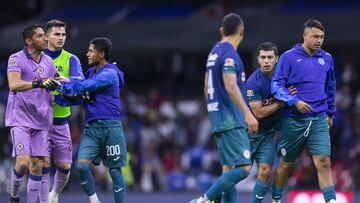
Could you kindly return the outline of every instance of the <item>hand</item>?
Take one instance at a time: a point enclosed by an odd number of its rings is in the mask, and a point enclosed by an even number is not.
[[[69,78],[68,78],[64,76],[59,76],[61,75],[58,76],[54,78],[56,81],[63,82],[70,82]]]
[[[94,103],[94,98],[91,97],[89,92],[84,92],[82,93],[70,95],[68,94],[63,94],[63,96],[72,101],[76,101],[83,100],[84,102],[85,103],[89,104]]]
[[[293,86],[290,86],[288,89],[288,91],[291,93],[289,94],[295,95],[297,93],[297,89]]]
[[[47,90],[48,91],[52,91],[56,90],[60,85],[61,87],[61,83],[53,79],[49,78],[36,78],[32,83],[32,87],[35,88],[42,88]]]
[[[81,93],[81,96],[85,103],[90,104],[94,103],[94,99],[89,92],[85,92]]]
[[[296,105],[296,109],[297,108],[299,112],[303,113],[307,113],[312,111],[312,109],[310,105],[303,101],[299,100]]]
[[[258,132],[258,122],[257,120],[249,110],[248,112],[244,114],[245,120],[248,126],[248,133],[252,135],[253,134],[257,134]]]
[[[330,129],[333,125],[334,116],[327,116],[326,119],[328,123],[328,128]]]

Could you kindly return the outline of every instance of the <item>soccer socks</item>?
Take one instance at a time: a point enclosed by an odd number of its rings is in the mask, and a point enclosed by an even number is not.
[[[279,187],[274,184],[273,183],[272,190],[272,198],[275,200],[280,200],[283,194],[283,188],[281,188]]]
[[[336,200],[335,188],[334,186],[330,186],[328,187],[327,187],[323,189],[322,190],[323,195],[326,203],[330,202],[330,200]]]
[[[213,200],[221,196],[223,191],[224,192],[228,192],[240,181],[246,178],[249,174],[245,169],[241,168],[234,168],[221,175],[218,179],[208,190],[205,194],[208,198],[209,200]]]
[[[42,176],[37,176],[30,174],[29,173],[29,178],[27,186],[27,203],[36,203],[38,198],[39,192],[41,185]]]
[[[10,193],[11,197],[15,199],[18,198],[19,198],[19,189],[21,185],[21,183],[24,177],[24,174],[22,174],[18,173],[15,169],[12,171],[11,178],[11,186]]]
[[[110,175],[112,179],[112,187],[115,200],[116,203],[122,203],[124,202],[125,192],[125,185],[122,173],[120,166],[119,168],[110,168],[109,171]]]
[[[267,191],[268,185],[268,183],[263,181],[259,179],[257,179],[253,190],[251,199],[251,203],[261,203],[265,196]]]
[[[50,181],[50,167],[47,167],[42,169],[42,174],[41,185],[39,193],[40,201],[42,203],[47,203],[49,199],[49,195]]]
[[[58,166],[54,176],[54,180],[53,191],[57,193],[58,194],[63,191],[63,190],[67,183],[69,179],[70,173],[70,169],[64,169],[59,167]]]
[[[80,183],[82,187],[86,193],[89,197],[95,194],[95,188],[93,178],[90,171],[90,164],[82,163],[77,163],[77,168],[79,172],[80,178]]]
[[[229,190],[223,193],[223,203],[237,203],[237,191],[235,186],[233,187]]]

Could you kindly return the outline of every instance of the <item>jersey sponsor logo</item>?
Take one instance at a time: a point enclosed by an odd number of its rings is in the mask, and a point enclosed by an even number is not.
[[[298,59],[295,61],[299,62],[303,60],[302,59]]]
[[[246,81],[246,77],[245,72],[242,72],[241,77],[242,82],[245,82]]]
[[[218,102],[215,102],[207,104],[207,108],[208,112],[216,111],[220,110],[218,108]]]
[[[20,142],[16,144],[16,148],[19,150],[22,150],[24,148],[24,144]]]
[[[61,66],[56,66],[56,70],[57,68],[58,72],[62,72],[63,71],[63,67]]]
[[[250,151],[249,150],[245,150],[243,153],[243,155],[246,159],[250,159]]]
[[[287,153],[285,148],[282,148],[281,151],[282,156],[286,156]]]
[[[8,66],[13,66],[17,64],[18,63],[14,60],[9,60]]]
[[[252,90],[247,90],[247,96],[249,97],[254,96],[254,91]]]
[[[230,58],[226,58],[225,61],[224,66],[235,67],[235,63],[234,59]]]
[[[215,65],[218,55],[216,54],[211,54],[211,52],[208,56],[207,62],[206,66],[208,67],[213,66]]]
[[[324,65],[325,64],[325,60],[323,58],[319,58],[318,60],[319,64]]]

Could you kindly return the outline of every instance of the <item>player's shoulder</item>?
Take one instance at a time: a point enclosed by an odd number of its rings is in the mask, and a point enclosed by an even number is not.
[[[290,49],[281,54],[281,57],[289,57],[297,53],[299,51],[294,47]]]
[[[24,50],[20,50],[20,51],[14,53],[9,56],[9,59],[15,60],[19,60],[24,56],[25,56]]]
[[[42,56],[45,61],[53,63],[53,59],[48,55],[43,52],[42,51]]]
[[[70,53],[70,60],[75,61],[79,63],[80,63],[80,61],[78,57],[74,54]]]
[[[324,57],[327,57],[332,59],[332,55],[328,52],[324,50],[323,49],[324,54],[323,52]]]
[[[96,70],[95,66],[93,66],[89,68],[85,73],[85,75],[88,75],[95,72],[95,68]]]
[[[259,80],[262,79],[258,76],[260,76],[259,73],[261,73],[260,68],[257,68],[249,77],[247,81],[248,85],[249,84],[257,86],[255,85],[259,84]]]
[[[116,64],[117,63],[109,63],[109,65],[108,63],[104,69],[103,67],[103,71],[107,74],[116,75],[120,72],[122,72]]]

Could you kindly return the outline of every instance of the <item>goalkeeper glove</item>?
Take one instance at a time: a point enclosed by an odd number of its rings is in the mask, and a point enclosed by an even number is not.
[[[32,83],[32,87],[35,88],[42,88],[47,90],[48,91],[52,91],[56,90],[60,85],[61,87],[61,83],[57,81],[50,78],[36,78]]]

